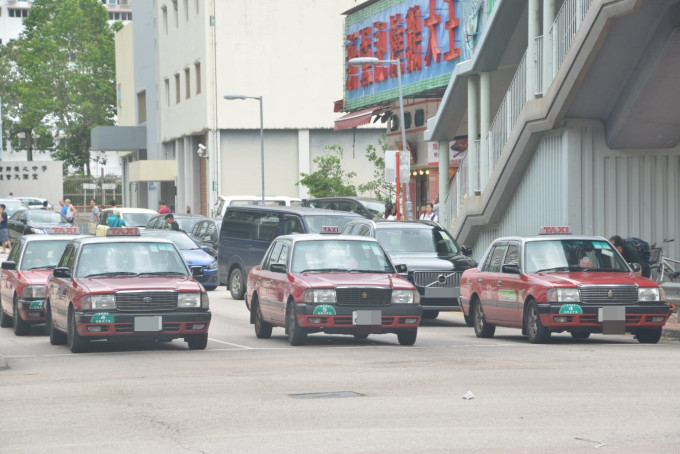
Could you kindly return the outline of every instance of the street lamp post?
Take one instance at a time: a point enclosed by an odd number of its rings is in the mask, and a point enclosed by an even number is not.
[[[255,99],[259,101],[260,105],[260,128],[261,162],[261,197],[263,204],[265,199],[265,183],[264,160],[264,151],[263,128],[263,97],[249,96],[242,95],[236,94],[231,95],[224,95],[224,99],[229,100],[236,100]]]
[[[400,117],[400,124],[402,143],[402,150],[408,150],[407,146],[405,130],[404,113],[404,106],[401,75],[401,62],[399,59],[391,60],[383,60],[373,57],[357,57],[349,60],[347,64],[354,66],[372,66],[380,64],[394,64],[397,68],[397,79],[399,99]],[[409,170],[409,178],[406,182],[407,186],[406,191],[406,219],[413,220],[412,205],[410,199],[410,187],[409,183],[410,179],[410,158],[408,162]],[[397,185],[401,184],[399,176],[400,172],[399,167],[397,167]],[[398,159],[396,163],[400,163]]]

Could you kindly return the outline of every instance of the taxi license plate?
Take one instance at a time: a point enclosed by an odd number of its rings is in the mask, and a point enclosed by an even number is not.
[[[353,311],[353,325],[381,325],[381,320],[382,316],[380,310],[360,310],[358,311]]]
[[[439,287],[425,287],[425,298],[457,298],[459,295],[459,288]]]
[[[141,317],[134,317],[134,332],[147,332],[162,331],[162,316],[145,316]]]

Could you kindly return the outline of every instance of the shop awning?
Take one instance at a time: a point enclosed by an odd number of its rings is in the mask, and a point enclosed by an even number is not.
[[[353,128],[362,125],[368,124],[374,115],[378,115],[388,110],[389,104],[378,105],[348,113],[336,120],[334,128],[335,131]]]

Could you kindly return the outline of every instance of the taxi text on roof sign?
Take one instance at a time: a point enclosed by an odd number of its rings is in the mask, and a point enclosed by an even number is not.
[[[570,234],[570,227],[568,226],[544,226],[539,229],[539,235],[562,234]]]
[[[340,230],[338,226],[322,226],[321,229],[321,233],[327,233],[336,234],[340,232]]]
[[[62,227],[54,226],[49,228],[49,233],[54,234],[78,234],[79,232],[79,228],[74,226],[72,227]]]
[[[140,232],[139,228],[135,227],[112,227],[107,230],[106,236],[139,236]]]

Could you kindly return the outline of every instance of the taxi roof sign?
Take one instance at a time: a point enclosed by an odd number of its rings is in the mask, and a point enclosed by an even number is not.
[[[107,230],[106,235],[107,236],[140,236],[140,229],[137,227],[112,227]]]
[[[570,226],[544,226],[539,228],[539,235],[544,235],[565,234],[570,234]]]
[[[339,226],[322,226],[321,229],[321,233],[330,234],[336,234],[340,232],[340,230]]]
[[[79,227],[75,226],[65,227],[57,226],[53,226],[48,229],[48,233],[53,234],[79,234]]]

